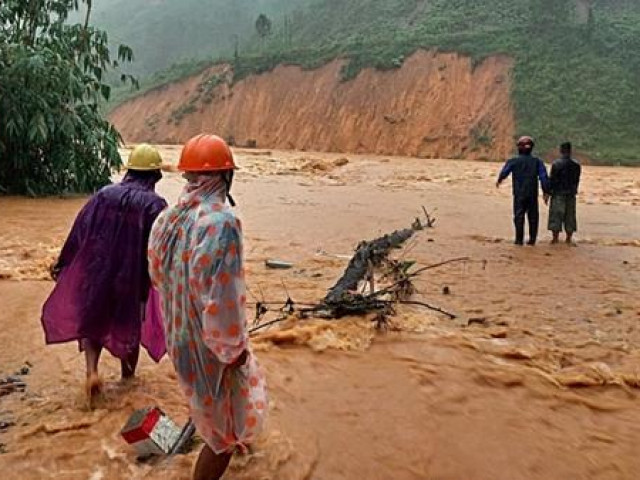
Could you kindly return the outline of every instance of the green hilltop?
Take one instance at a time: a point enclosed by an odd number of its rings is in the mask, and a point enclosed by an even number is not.
[[[176,64],[143,80],[143,90],[196,72],[217,61],[233,62],[237,79],[252,73],[268,71],[280,63],[295,64],[311,69],[341,56],[349,59],[342,73],[344,81],[353,78],[364,68],[392,69],[401,66],[405,58],[421,47],[468,54],[476,64],[492,54],[506,54],[515,59],[513,89],[518,134],[527,133],[538,137],[542,151],[551,150],[560,140],[571,139],[580,151],[599,163],[638,164],[640,160],[636,147],[636,133],[640,121],[640,2],[632,0],[313,0],[302,1],[264,0],[256,9],[258,2],[217,0],[228,8],[243,10],[234,27],[239,39],[239,51],[235,55],[233,42],[218,48],[203,42],[206,19],[187,27],[188,35],[176,46],[167,41],[137,48],[138,58],[148,55],[192,60]],[[159,0],[145,4],[163,3],[182,13],[171,13],[172,22],[179,16],[186,26],[190,24],[189,15],[198,15],[194,4],[209,2]],[[254,26],[258,11],[264,11],[272,20],[273,30],[265,37],[259,37]],[[100,27],[113,28],[104,18],[97,16]],[[117,40],[129,41],[129,35],[120,29]],[[223,28],[213,21],[209,29]],[[169,55],[174,49],[182,53],[178,56]]]

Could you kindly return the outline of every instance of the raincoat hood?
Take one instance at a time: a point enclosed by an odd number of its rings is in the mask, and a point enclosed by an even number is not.
[[[214,175],[198,175],[190,178],[181,195],[178,203],[182,206],[194,205],[201,202],[208,203],[225,203],[225,198],[228,198],[231,206],[236,206],[230,195],[230,182],[226,180],[223,174],[218,174]]]

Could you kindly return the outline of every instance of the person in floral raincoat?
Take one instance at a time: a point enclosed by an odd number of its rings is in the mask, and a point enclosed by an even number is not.
[[[148,252],[151,279],[161,298],[168,352],[178,376],[179,383],[189,403],[191,416],[198,432],[206,443],[196,463],[193,479],[219,479],[224,473],[236,448],[245,449],[261,430],[268,408],[264,377],[250,350],[246,325],[246,304],[241,225],[226,201],[234,205],[230,192],[235,164],[230,149],[221,138],[210,135],[198,135],[185,144],[178,166],[188,182],[176,206],[167,209],[159,216],[152,229]]]

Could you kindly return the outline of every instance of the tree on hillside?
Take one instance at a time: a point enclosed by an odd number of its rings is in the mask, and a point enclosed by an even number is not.
[[[595,14],[594,12],[595,0],[586,0],[586,4],[588,9],[587,11],[586,28],[586,35],[589,40],[591,39],[595,30],[596,26]]]
[[[290,48],[293,43],[293,26],[292,21],[289,15],[284,15],[284,24],[282,33],[283,35],[284,42],[283,42],[285,46]]]
[[[575,5],[574,0],[529,0],[530,16],[530,22],[533,30],[544,30],[549,31],[572,22],[575,15]]]
[[[90,26],[92,0],[3,0],[0,7],[0,193],[13,194],[44,195],[94,191],[109,182],[112,169],[121,165],[118,147],[121,138],[115,128],[104,119],[100,111],[100,103],[110,97],[110,88],[103,80],[109,70],[118,67],[118,62],[110,57],[107,33]],[[73,24],[68,23],[69,14],[78,10],[83,3],[87,6],[83,23]],[[118,60],[122,62],[130,62],[134,55],[129,47],[122,45],[118,48]],[[134,78],[123,74],[121,80],[136,83]]]
[[[257,19],[255,24],[256,30],[258,34],[261,39],[262,44],[264,44],[264,40],[271,34],[272,30],[272,23],[270,19],[264,14],[260,14]]]

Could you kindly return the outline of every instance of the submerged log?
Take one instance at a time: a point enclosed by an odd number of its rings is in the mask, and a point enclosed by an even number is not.
[[[413,229],[399,230],[369,242],[363,242],[357,247],[356,252],[350,261],[343,275],[331,289],[323,300],[324,304],[329,307],[344,303],[345,297],[355,300],[355,304],[361,303],[354,298],[353,292],[358,289],[358,284],[365,278],[369,270],[370,265],[377,267],[389,254],[391,250],[400,246],[413,236],[416,231]]]

